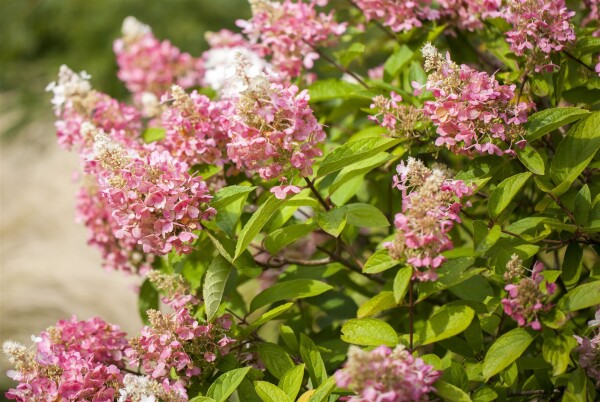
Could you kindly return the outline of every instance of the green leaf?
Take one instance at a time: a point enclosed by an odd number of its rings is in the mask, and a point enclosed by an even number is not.
[[[427,345],[456,335],[467,329],[473,319],[475,313],[474,310],[466,306],[443,306],[434,313],[425,326],[424,333],[421,338],[423,340],[420,344]]]
[[[159,141],[165,138],[166,136],[166,129],[159,127],[149,127],[142,132],[142,137],[145,143],[150,143],[158,141]]]
[[[274,343],[265,342],[258,345],[258,352],[261,359],[264,363],[267,369],[272,375],[278,379],[281,379],[286,372],[294,367],[294,363],[284,348]]]
[[[234,259],[236,259],[245,251],[247,247],[272,216],[281,206],[286,201],[277,199],[274,195],[270,194],[264,202],[252,216],[243,228],[239,236],[236,246]]]
[[[576,242],[570,242],[565,253],[562,266],[562,279],[567,289],[569,290],[578,284],[582,270],[583,248]],[[546,279],[547,272],[554,272],[552,271],[545,271],[542,273]]]
[[[413,271],[411,266],[405,266],[398,271],[394,279],[393,286],[393,291],[395,300],[397,304],[401,303],[405,296],[408,290],[411,283],[410,281],[412,277]]]
[[[363,268],[363,272],[369,274],[373,274],[381,272],[391,268],[399,264],[401,262],[390,257],[387,249],[383,249],[379,250],[372,254],[366,262]]]
[[[481,326],[479,320],[479,319],[476,315],[469,326],[465,331],[464,335],[467,342],[473,351],[473,352],[477,354],[483,350],[483,335]]]
[[[286,393],[290,399],[294,400],[298,394],[301,388],[304,375],[305,364],[301,364],[288,370],[281,378],[279,382],[278,387],[282,389]]]
[[[384,65],[384,73],[391,77],[395,77],[400,71],[413,57],[413,53],[407,45],[401,45],[386,61]]]
[[[556,107],[558,108],[545,109],[530,116],[526,125],[527,131],[526,139],[531,142],[560,127],[576,121],[582,118],[589,113],[589,111],[575,107]]]
[[[486,269],[480,268],[467,270],[472,266],[475,259],[470,257],[465,258],[460,258],[446,261],[437,271],[438,279],[435,281],[420,282],[418,286],[418,301],[421,301],[436,292],[441,291],[459,284],[480,273]]]
[[[342,333],[341,338],[344,342],[366,346],[376,346],[385,345],[391,347],[398,345],[398,336],[395,330],[387,323],[381,320],[373,318],[361,318],[359,319],[352,319],[346,322],[342,327]]]
[[[600,37],[584,36],[577,39],[576,50],[582,55],[593,53],[600,53]]]
[[[446,401],[451,402],[471,402],[471,399],[468,394],[463,391],[462,389],[444,381],[437,381],[435,384],[435,393],[439,396]]]
[[[327,401],[329,397],[335,388],[336,384],[335,377],[330,377],[318,387],[315,391],[310,397],[309,402],[323,402]]]
[[[402,141],[397,139],[386,138],[381,136],[376,137],[368,137],[350,141],[340,146],[325,156],[319,167],[317,174],[319,176],[324,176],[330,173],[335,172],[349,165],[369,158],[394,146]]]
[[[540,154],[535,148],[528,144],[522,149],[517,147],[516,152],[519,159],[528,170],[533,173],[537,175],[544,175],[546,170],[546,162]]]
[[[482,255],[496,244],[500,238],[502,228],[498,225],[494,225],[489,231],[485,237],[480,241],[475,250],[478,255]],[[487,225],[486,226],[487,229]]]
[[[329,187],[329,194],[332,194],[350,180],[356,177],[364,174],[394,158],[389,153],[381,152],[369,158],[349,165],[343,168]]]
[[[586,226],[588,223],[589,214],[592,206],[592,202],[590,190],[586,183],[580,190],[575,197],[574,204],[576,207],[573,212],[574,212],[575,222],[582,226]]]
[[[338,79],[328,79],[324,80],[319,80],[310,85],[309,89],[310,101],[315,102],[325,101],[335,99],[348,99],[354,97],[356,93],[362,90],[360,86]]]
[[[557,185],[565,182],[572,183],[587,166],[594,156],[600,147],[600,131],[597,130],[600,125],[600,112],[593,112],[588,117],[574,125],[560,143],[557,148],[551,164],[550,174],[552,179]]]
[[[247,196],[248,194],[256,189],[256,186],[240,186],[235,185],[222,188],[216,192],[210,204],[214,208],[218,210],[236,201],[237,200]]]
[[[486,354],[482,368],[482,372],[487,382],[492,376],[498,373],[515,361],[524,352],[534,339],[536,337],[523,328],[516,328],[500,336],[491,346]]]
[[[310,297],[318,295],[332,289],[332,286],[320,281],[308,279],[296,279],[278,283],[264,290],[253,299],[250,306],[250,310],[253,311],[264,306],[278,301]]]
[[[494,219],[505,209],[532,175],[530,172],[517,174],[506,179],[499,184],[494,190],[490,196],[488,204],[488,209],[490,217]]]
[[[488,387],[482,387],[484,388],[480,388],[474,392],[473,397],[473,401],[476,402],[490,402],[495,401],[498,397],[498,395],[492,388]]]
[[[384,310],[390,309],[396,306],[397,304],[394,297],[394,293],[391,291],[384,291],[379,293],[372,298],[368,300],[358,309],[357,314],[357,318],[369,317],[377,314]]]
[[[364,203],[355,203],[346,205],[347,211],[347,222],[352,225],[360,227],[373,228],[377,228],[391,226],[383,213],[377,208],[372,205]]]
[[[327,380],[327,374],[324,362],[318,349],[314,342],[304,334],[300,334],[300,354],[302,359],[305,364],[310,376],[313,386],[317,386],[323,383]]]
[[[347,208],[344,206],[340,207],[337,207],[331,210],[317,213],[316,218],[318,225],[326,232],[330,234],[335,237],[338,237],[344,228],[347,222]]]
[[[264,402],[294,402],[286,393],[276,386],[268,382],[264,381],[255,381],[254,383],[256,392],[262,400]]]
[[[215,400],[211,398],[204,396],[196,396],[189,400],[189,402],[215,402]]]
[[[583,284],[571,290],[559,301],[558,306],[563,310],[567,312],[572,312],[600,304],[600,281],[595,281]]]
[[[346,49],[341,50],[335,53],[336,56],[340,61],[343,66],[346,67],[355,59],[363,54],[365,50],[365,45],[358,42],[353,42],[351,46]]]
[[[221,256],[219,254],[211,263],[207,271],[203,286],[203,299],[204,299],[207,321],[211,322],[219,308],[227,280],[231,272],[232,268],[231,264]]]
[[[207,396],[219,402],[225,402],[229,397],[237,388],[250,370],[252,367],[244,367],[246,368],[235,369],[227,372],[220,376],[209,388],[207,392]]]
[[[264,324],[276,318],[289,310],[294,304],[293,302],[289,302],[282,305],[276,307],[270,310],[263,314],[256,320],[251,323],[245,332],[250,332]]]
[[[310,219],[305,222],[288,226],[274,231],[267,236],[264,243],[266,249],[273,255],[277,254],[282,248],[292,243],[314,231],[319,225],[314,220]]]
[[[545,360],[553,366],[553,371],[552,375],[555,376],[562,374],[566,371],[569,364],[571,351],[578,345],[577,341],[572,336],[561,333],[557,335],[552,331],[543,331],[544,342],[542,348],[542,353]]]
[[[147,325],[149,325],[148,316],[147,311],[151,309],[154,310],[158,310],[159,304],[159,294],[150,281],[147,278],[143,283],[140,289],[138,300],[138,310],[143,322]]]
[[[279,329],[279,334],[281,338],[290,350],[291,349],[296,354],[299,349],[298,341],[292,328],[285,325],[281,325]]]

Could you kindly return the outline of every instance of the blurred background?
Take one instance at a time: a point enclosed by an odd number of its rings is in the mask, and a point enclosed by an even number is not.
[[[76,185],[71,178],[79,168],[78,156],[59,149],[56,143],[49,95],[44,89],[49,82],[55,80],[60,64],[66,64],[76,71],[85,70],[91,74],[93,88],[125,101],[128,93],[116,77],[117,70],[111,43],[119,36],[122,20],[130,15],[151,26],[156,37],[170,40],[175,46],[197,57],[206,47],[203,33],[224,28],[235,29],[235,19],[250,17],[250,7],[245,0],[0,0],[0,342],[10,339],[30,345],[30,337],[61,319],[68,319],[74,313],[79,319],[100,316],[131,334],[137,332],[141,326],[137,313],[135,289],[140,279],[119,273],[102,271],[99,251],[86,246],[87,230],[74,222]],[[3,355],[0,359],[0,390],[6,390],[11,384],[5,373],[8,368]],[[3,391],[0,400],[5,400]]]

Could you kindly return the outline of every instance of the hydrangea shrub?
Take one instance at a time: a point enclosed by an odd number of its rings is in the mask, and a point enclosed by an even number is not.
[[[93,88],[93,77],[63,65],[49,87],[55,112],[58,145],[80,155],[81,169],[76,216],[89,230],[89,244],[101,252],[104,268],[140,276],[139,309],[145,324],[139,334],[126,334],[100,318],[64,320],[32,337],[33,347],[6,340],[2,348],[14,367],[7,374],[17,383],[5,396],[16,401],[374,402],[453,401],[597,401],[600,378],[600,31],[598,1],[532,0],[282,0],[251,0],[252,18],[237,22],[238,32],[223,30],[205,35],[210,49],[194,56],[153,35],[151,28],[129,16],[114,46],[119,77],[132,96],[123,103]]]

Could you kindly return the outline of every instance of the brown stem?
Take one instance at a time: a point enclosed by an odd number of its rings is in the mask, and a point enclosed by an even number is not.
[[[559,198],[550,193],[548,193],[549,195],[555,202],[567,215],[572,221],[574,224],[575,222],[575,218],[573,214],[562,202]]]
[[[324,200],[314,185],[314,184],[308,177],[304,177],[305,181],[306,181],[308,186],[311,190],[312,192],[321,204],[325,209],[327,211],[331,210],[331,206]]]
[[[358,266],[345,259],[338,254],[330,251],[320,246],[317,246],[317,249],[325,253],[330,256],[332,260],[341,264],[352,271],[360,274],[380,284],[385,284],[385,280],[381,278],[377,277],[369,276],[362,272],[362,269]]]
[[[595,69],[588,65],[578,58],[576,57],[568,51],[564,50],[563,53],[567,56],[581,65],[587,69],[595,74]]]

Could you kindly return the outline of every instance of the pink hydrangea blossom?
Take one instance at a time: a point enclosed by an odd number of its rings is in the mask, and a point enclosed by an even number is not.
[[[121,103],[107,95],[93,90],[89,81],[91,77],[84,71],[77,74],[63,64],[59,69],[58,80],[49,84],[45,90],[53,92],[52,102],[57,119],[55,123],[59,145],[66,149],[74,148],[81,152],[90,148],[94,138],[86,138],[82,135],[81,126],[84,121],[92,122],[96,126],[108,132],[116,139],[130,146],[135,147],[141,131],[141,114],[133,107]]]
[[[545,281],[543,274],[544,266],[539,260],[534,265],[531,277],[521,277],[518,283],[511,283],[505,286],[505,289],[508,293],[508,297],[503,299],[504,312],[515,320],[519,326],[527,326],[537,330],[541,330],[541,324],[539,320],[538,314],[548,311],[552,306],[547,303],[548,297],[554,293],[556,289],[556,284]],[[514,279],[518,279],[517,275]]]
[[[450,172],[443,167],[427,168],[422,162],[409,157],[408,162],[399,164],[397,168],[398,175],[394,177],[394,187],[402,191],[402,211],[395,216],[394,224],[397,230],[395,240],[385,244],[392,258],[402,259],[415,268],[413,278],[423,281],[435,280],[437,276],[435,271],[445,260],[442,252],[453,248],[453,244],[448,235],[455,222],[461,222],[458,214],[462,206],[460,199],[471,194],[472,189],[459,180],[448,179]]]
[[[11,341],[4,342],[3,351],[16,369],[9,371],[8,376],[19,383],[5,394],[8,399],[20,401],[77,401],[110,402],[114,401],[122,384],[123,376],[120,369],[124,367],[124,352],[128,344],[118,327],[106,323],[97,317],[84,321],[77,321],[74,316],[70,321],[59,321],[57,325],[48,329],[38,338],[33,337],[36,344],[33,349]]]
[[[131,17],[127,17],[124,21],[122,31],[123,37],[115,41],[113,48],[117,59],[117,63],[119,67],[118,76],[125,84],[129,91],[133,94],[137,102],[141,101],[141,96],[145,93],[150,93],[160,98],[174,83],[184,88],[189,88],[200,84],[203,74],[203,63],[201,58],[194,58],[190,54],[182,52],[166,40],[162,42],[155,38],[150,28]]]
[[[579,353],[579,364],[586,372],[589,377],[594,380],[597,388],[600,388],[600,333],[598,329],[600,326],[600,309],[595,314],[595,319],[588,322],[588,324],[594,332],[590,340],[590,338],[574,335],[574,337],[577,341],[579,345],[577,350]]]
[[[587,14],[583,20],[582,23],[583,26],[595,25],[596,29],[593,33],[593,36],[600,37],[600,0],[584,0],[584,10],[587,11]]]
[[[512,29],[506,33],[507,39],[512,51],[519,56],[527,54],[530,59],[529,62],[537,72],[542,71],[550,71],[555,67],[551,62],[549,54],[553,52],[557,52],[562,50],[576,39],[575,33],[570,20],[576,13],[567,9],[564,0],[507,0],[498,15],[512,25]]]
[[[288,77],[298,77],[304,68],[310,69],[319,57],[316,47],[332,45],[334,41],[330,38],[342,35],[346,29],[346,23],[336,23],[333,18],[333,12],[327,14],[317,12],[316,7],[325,5],[328,0],[312,0],[308,2],[285,0],[281,3],[268,0],[251,0],[253,15],[250,20],[238,20],[237,24],[248,38],[253,48],[262,57],[270,57],[270,61],[277,71]]]
[[[439,136],[434,143],[438,146],[444,146],[453,151],[469,155],[480,154],[515,155],[514,146],[521,148],[525,146],[523,125],[527,120],[527,111],[531,106],[525,102],[514,101],[516,85],[500,85],[496,79],[484,72],[476,71],[465,65],[459,66],[452,61],[447,53],[445,58],[435,47],[428,43],[422,49],[425,60],[425,70],[429,72],[428,79],[424,87],[433,94],[436,100],[424,102],[423,112],[437,127],[436,131]],[[415,94],[419,93],[423,87],[414,82]]]
[[[394,137],[403,138],[413,138],[418,137],[417,128],[422,122],[424,116],[421,110],[409,105],[402,104],[402,97],[398,94],[392,91],[389,98],[379,95],[373,98],[373,102],[369,107],[376,112],[368,117],[371,120],[376,122],[383,127],[387,129],[389,134]]]
[[[375,401],[396,402],[427,401],[429,393],[435,390],[433,384],[443,374],[424,362],[421,358],[416,358],[401,345],[392,350],[386,346],[382,345],[371,351],[365,351],[355,346],[350,346],[348,353],[348,359],[343,369],[339,370],[335,373],[336,382],[338,387],[350,389],[358,394],[350,397],[348,402],[371,402]]]
[[[483,20],[491,15],[498,10],[501,4],[501,0],[436,0],[439,7],[440,16],[443,21],[448,21],[450,25],[458,29],[472,31],[478,30],[483,28]]]
[[[169,151],[173,157],[190,165],[201,164],[199,163],[223,165],[226,155],[226,146],[229,140],[225,122],[226,116],[231,113],[233,105],[227,100],[213,102],[207,96],[199,94],[195,91],[188,96],[180,86],[173,86],[170,95],[172,103],[162,115],[162,125],[166,130],[166,137],[159,145]]]
[[[179,253],[191,253],[191,244],[198,236],[193,232],[201,228],[199,221],[209,219],[217,212],[207,205],[211,198],[205,182],[199,177],[189,176],[187,164],[176,160],[166,151],[156,151],[139,154],[133,151],[128,152],[119,144],[113,141],[102,132],[95,134],[94,157],[89,166],[96,166],[101,192],[113,210],[112,216],[120,227],[114,233],[117,238],[131,238],[141,245],[144,252],[162,255],[174,250]]]
[[[268,77],[261,72],[248,70],[248,65],[243,57],[239,59],[237,80],[233,85],[238,87],[238,95],[233,99],[235,113],[229,117],[229,134],[231,139],[227,147],[228,156],[238,169],[245,169],[256,172],[265,180],[278,179],[282,182],[281,186],[274,187],[271,191],[280,199],[289,194],[298,193],[299,188],[289,184],[290,175],[298,174],[302,176],[312,175],[312,166],[314,159],[322,154],[318,145],[325,140],[326,135],[315,117],[308,103],[309,98],[308,91],[301,91],[294,85],[286,85],[270,82]]]
[[[141,335],[130,340],[131,348],[125,351],[132,364],[138,364],[153,379],[161,382],[166,380],[170,385],[179,387],[185,393],[184,387],[191,377],[211,375],[219,358],[228,354],[231,346],[236,341],[227,335],[231,323],[228,317],[219,318],[215,323],[202,325],[195,320],[184,307],[170,314],[166,314],[152,310],[148,311],[150,326],[145,326],[141,331]],[[179,377],[176,381],[171,379],[171,370],[175,371]]]
[[[392,0],[357,0],[353,3],[363,12],[367,21],[375,20],[381,21],[383,25],[389,27],[392,31],[397,32],[406,31],[423,26],[422,21],[429,20],[435,20],[439,18],[439,12],[431,7],[431,0],[400,1]]]

